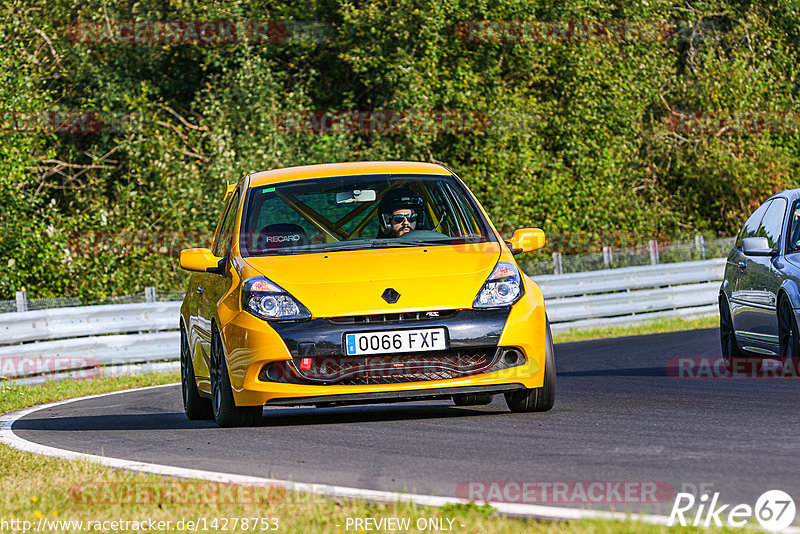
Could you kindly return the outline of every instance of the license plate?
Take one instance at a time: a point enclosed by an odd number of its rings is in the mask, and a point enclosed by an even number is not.
[[[439,328],[415,329],[347,334],[345,336],[346,355],[360,355],[447,350],[447,337],[445,327]]]

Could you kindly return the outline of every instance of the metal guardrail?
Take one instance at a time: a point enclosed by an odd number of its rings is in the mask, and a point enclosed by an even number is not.
[[[561,331],[576,328],[639,322],[662,318],[712,315],[716,313],[720,282],[723,278],[726,260],[722,258],[708,260],[606,270],[559,275],[546,275],[533,278],[542,289],[552,330]]]
[[[27,377],[102,366],[176,360],[179,356],[178,318],[181,302],[152,302],[148,303],[73,307],[0,314],[0,377],[11,378]]]
[[[0,314],[0,377],[13,378],[37,376],[95,367],[177,360],[179,356],[178,318],[180,302],[146,302],[146,303],[73,307]],[[724,274],[725,259],[708,260],[533,277],[542,290],[553,331],[602,325],[623,324],[656,318],[715,314],[719,283]]]
[[[0,314],[0,343],[6,344],[33,341],[38,341],[97,335],[168,330],[177,329],[180,302],[166,302],[162,303],[150,303],[90,306],[50,309],[4,314]]]
[[[569,274],[537,276],[533,277],[547,299],[631,290],[716,281],[722,281],[726,260],[722,258],[708,260],[665,264],[653,266],[630,267]]]
[[[719,293],[719,283],[714,282],[672,287],[661,289],[645,290],[579,297],[570,297],[547,302],[548,316],[553,324],[590,318],[603,318],[619,316],[629,316],[651,312],[682,309],[707,305],[711,302],[715,302]]]
[[[0,347],[0,360],[13,359],[17,361],[17,376],[21,376],[79,368],[86,368],[104,365],[116,365],[178,359],[179,355],[180,341],[176,331],[152,333],[85,337]],[[58,362],[69,362],[68,367]]]
[[[603,270],[697,261],[725,257],[735,243],[735,237],[706,239],[703,235],[697,235],[693,241],[682,241],[662,242],[650,241],[648,247],[622,248],[603,246],[602,251],[567,254],[553,251],[551,259],[542,252],[535,252],[519,258],[518,262],[528,275],[535,276],[553,274],[558,275],[580,273]]]
[[[171,302],[183,299],[185,291],[161,291],[157,292],[155,286],[144,287],[143,293],[119,296],[109,296],[99,300],[86,300],[76,297],[34,298],[28,298],[24,289],[16,292],[15,300],[0,300],[0,314],[11,312],[20,312],[56,308],[62,308],[88,306],[129,304],[149,302]]]

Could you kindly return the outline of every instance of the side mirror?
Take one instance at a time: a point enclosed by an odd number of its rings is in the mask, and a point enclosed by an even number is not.
[[[221,275],[224,272],[225,258],[215,257],[210,249],[202,248],[183,249],[180,254],[180,265],[184,270],[199,272],[208,272]]]
[[[778,252],[777,250],[770,247],[767,238],[763,237],[750,237],[742,239],[742,247],[744,255],[753,256],[777,256]]]
[[[525,229],[519,229],[515,231],[510,241],[507,242],[513,254],[518,254],[533,251],[542,248],[545,244],[545,235],[543,230],[535,228],[527,228]]]

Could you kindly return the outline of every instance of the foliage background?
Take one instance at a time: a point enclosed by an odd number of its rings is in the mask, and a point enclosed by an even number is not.
[[[150,285],[172,290],[184,284],[175,257],[182,246],[210,243],[224,185],[251,171],[327,161],[398,159],[446,162],[470,185],[504,234],[523,226],[543,227],[551,238],[548,251],[599,250],[600,246],[685,238],[698,233],[731,236],[753,208],[776,191],[797,186],[798,133],[726,130],[724,126],[688,133],[672,128],[672,112],[797,112],[800,7],[796,1],[654,1],[636,6],[602,0],[511,0],[283,1],[230,0],[202,3],[179,0],[109,1],[95,0],[5,0],[0,15],[0,235],[0,300],[24,287],[32,297],[128,295]],[[272,21],[294,28],[317,28],[271,44],[136,44],[75,42],[69,38],[75,21]],[[473,133],[349,133],[311,134],[277,127],[283,114],[305,110],[458,110],[489,115],[492,127]],[[665,39],[575,42],[467,42],[458,38],[458,23],[472,20],[579,21],[619,20],[668,21],[677,31]],[[47,113],[57,110],[95,112],[106,118],[106,127],[90,134],[18,128],[9,112]]]

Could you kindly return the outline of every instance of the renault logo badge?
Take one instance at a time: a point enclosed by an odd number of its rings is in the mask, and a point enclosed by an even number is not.
[[[382,293],[382,298],[388,303],[392,304],[397,302],[401,295],[397,291],[392,288],[388,288]]]

